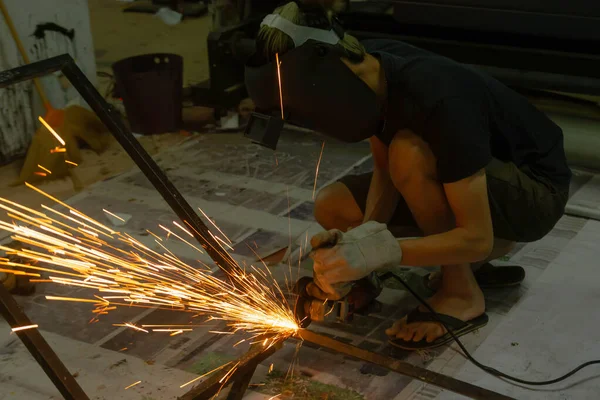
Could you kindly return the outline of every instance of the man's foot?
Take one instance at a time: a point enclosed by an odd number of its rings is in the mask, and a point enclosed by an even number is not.
[[[428,303],[437,313],[452,317],[464,322],[471,321],[476,319],[484,314],[485,308],[485,303],[483,295],[479,287],[474,287],[469,290],[461,289],[461,294],[455,293],[450,290],[441,289],[430,298]],[[386,334],[392,338],[400,339],[409,342],[419,342],[424,340],[428,343],[432,343],[446,334],[446,331],[440,323],[436,322],[419,322],[407,323],[407,316],[398,321],[390,328],[386,330]],[[423,305],[418,308],[423,313],[430,313]]]

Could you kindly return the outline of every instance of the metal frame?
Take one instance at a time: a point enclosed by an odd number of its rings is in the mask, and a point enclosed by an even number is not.
[[[63,55],[6,71],[0,72],[0,88],[42,76],[60,70],[94,111],[176,214],[190,229],[197,240],[221,269],[227,273],[235,266],[235,262],[210,235],[206,226],[152,158],[143,148],[124,124],[119,114],[109,105],[77,66],[69,55]],[[361,349],[306,330],[301,330],[296,335],[297,339],[309,341],[319,345],[378,365],[393,371],[476,399],[505,400],[510,398],[500,394],[388,357]],[[267,349],[259,344],[252,346],[249,352],[240,358],[235,371],[223,382],[225,375],[230,373],[224,369],[215,373],[179,399],[183,400],[204,400],[212,397],[228,384],[234,384],[228,395],[228,400],[237,400],[241,399],[258,364],[270,356],[283,345],[283,340],[278,340]],[[63,396],[67,400],[85,400],[89,399],[75,379],[41,335],[37,328],[17,332],[18,336]],[[12,327],[30,325],[31,322],[5,287],[0,284],[0,312]]]

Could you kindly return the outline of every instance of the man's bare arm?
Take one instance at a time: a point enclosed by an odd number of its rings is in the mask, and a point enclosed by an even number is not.
[[[486,171],[482,170],[474,175],[454,183],[444,185],[444,191],[455,220],[455,227],[446,232],[432,235],[417,239],[399,240],[403,255],[403,264],[414,266],[451,265],[477,262],[487,257],[493,246],[493,231],[487,193]],[[411,191],[404,196],[409,206],[422,200],[416,191]],[[429,181],[421,184],[439,184]]]

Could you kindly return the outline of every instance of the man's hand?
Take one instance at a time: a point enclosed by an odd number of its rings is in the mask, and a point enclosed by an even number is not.
[[[317,288],[309,289],[309,293],[315,297],[326,298],[334,300],[342,297],[349,292],[349,283],[356,281],[366,276],[373,271],[399,264],[402,259],[402,252],[398,243],[385,224],[370,221],[345,233],[338,230],[332,230],[318,234],[311,239],[313,250],[310,255],[314,262],[314,281]]]

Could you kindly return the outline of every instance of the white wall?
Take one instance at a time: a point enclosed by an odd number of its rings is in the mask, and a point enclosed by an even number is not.
[[[35,61],[62,54],[69,53],[77,62],[79,66],[92,82],[96,83],[96,68],[87,0],[3,0],[6,6],[31,61]],[[0,89],[0,163],[25,154],[33,134],[37,126],[37,116],[45,112],[31,83],[24,83],[8,89]],[[62,84],[57,74],[42,79],[46,94],[55,108],[62,108],[71,103],[81,103],[75,90]],[[0,70],[13,68],[23,63],[3,17],[0,14]],[[33,34],[37,26],[49,22],[55,23],[69,30],[74,29],[74,38],[72,42],[68,37],[56,32],[45,32],[45,39],[37,39]]]

